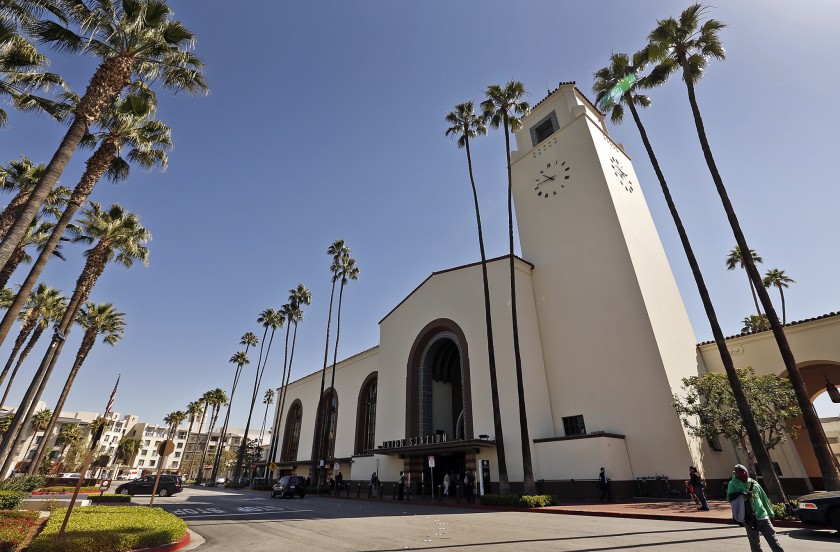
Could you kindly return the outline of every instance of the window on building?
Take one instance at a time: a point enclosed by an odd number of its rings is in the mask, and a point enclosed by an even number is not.
[[[155,460],[149,460],[149,465],[150,467],[154,467],[156,462]]]
[[[377,377],[370,377],[364,385],[360,394],[358,413],[356,441],[356,454],[362,454],[375,448],[375,429],[377,398]]]
[[[836,444],[840,443],[840,438],[836,437],[827,437],[827,439],[828,443],[832,444]]]
[[[176,448],[181,448],[183,447],[183,443],[180,443],[180,442],[176,444]]]
[[[148,451],[144,449],[142,450],[141,450],[140,454],[141,456],[145,456],[146,455]]]
[[[39,435],[35,437],[34,444],[36,445],[40,444],[43,439],[43,435]]]
[[[533,147],[537,145],[546,139],[559,129],[559,126],[555,112],[552,112],[541,120],[530,129]]]
[[[564,432],[566,436],[579,435],[585,435],[586,432],[583,415],[574,415],[576,416],[563,417]]]
[[[138,461],[138,465],[139,467],[143,467],[145,464],[145,460],[141,459],[139,460]]]
[[[186,437],[186,431],[179,431],[177,439],[185,439]]]
[[[181,452],[175,452],[173,456],[175,457],[173,458],[179,458],[181,456]]]
[[[302,416],[302,406],[300,401],[296,400],[291,406],[287,417],[285,430],[283,438],[283,445],[281,449],[281,461],[292,460],[296,460],[297,458]]]
[[[171,467],[175,468],[178,467],[178,463],[177,461],[173,461],[171,465]]]
[[[143,443],[145,446],[149,446],[150,444],[150,440],[144,440]]]
[[[334,389],[326,391],[319,407],[319,414],[317,418],[316,431],[314,437],[320,444],[320,450],[318,454],[318,459],[328,460],[334,456],[334,447],[336,435],[337,409],[337,396]]]

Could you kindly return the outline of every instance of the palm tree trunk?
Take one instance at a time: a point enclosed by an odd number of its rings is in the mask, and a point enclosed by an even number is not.
[[[279,445],[279,426],[282,415],[283,402],[285,399],[285,390],[284,383],[288,366],[289,340],[290,329],[292,324],[291,320],[287,322],[285,339],[283,372],[281,375],[281,384],[278,392],[277,401],[277,408],[275,412],[272,428],[272,435],[269,447],[269,451],[268,460],[272,462],[275,458],[277,453],[277,449]],[[268,471],[266,467],[266,478],[268,481]]]
[[[3,239],[11,226],[18,217],[21,210],[22,210],[29,198],[29,193],[19,192],[0,214],[0,240]]]
[[[113,140],[106,140],[89,159],[86,170],[73,192],[61,216],[28,274],[17,294],[13,302],[0,322],[0,346],[4,341],[15,320],[15,315],[9,313],[17,313],[22,309],[45,266],[51,257],[62,237],[67,227],[72,221],[77,211],[84,203],[116,154],[117,148]]]
[[[267,416],[270,404],[272,404],[268,402],[266,402],[266,407],[262,424],[259,436],[260,443],[262,443],[264,437],[267,420]]]
[[[5,403],[16,375],[20,367],[45,330],[42,326],[38,326],[33,333],[32,336],[26,346],[21,353],[10,376],[7,386],[2,397],[0,400],[0,408],[2,408]]]
[[[9,259],[15,246],[20,242],[29,226],[56,183],[87,130],[105,108],[112,104],[122,89],[130,83],[133,59],[129,57],[118,56],[106,59],[99,65],[75,111],[75,117],[59,146],[32,192],[26,204],[0,244],[0,265],[4,265]]]
[[[2,384],[11,367],[11,366],[29,334],[35,327],[37,316],[37,312],[35,316],[31,321],[28,317],[22,324],[21,329],[16,339],[12,351],[3,370],[0,374],[0,386]],[[0,409],[5,403],[6,393],[0,403]]]
[[[203,451],[196,479],[196,484],[200,484],[202,482],[204,475],[206,458],[209,447],[212,432],[215,426],[221,405],[217,405],[213,404],[213,413],[211,416],[210,424],[208,426],[208,432]]]
[[[85,332],[82,342],[78,351],[73,365],[62,390],[44,434],[44,438],[38,448],[32,463],[29,467],[27,473],[31,475],[35,473],[34,469],[40,462],[46,450],[48,437],[54,429],[76,376],[79,370],[87,357],[95,342],[97,330],[93,329]]]
[[[828,444],[824,431],[814,408],[779,320],[768,294],[762,283],[761,276],[750,254],[750,250],[713,157],[706,135],[702,119],[696,99],[694,88],[686,62],[682,62],[686,86],[697,131],[705,159],[720,197],[737,243],[742,252],[747,272],[758,294],[767,316],[799,404],[812,446],[822,474],[826,490],[840,490],[840,470]]]
[[[22,261],[25,251],[25,247],[21,242],[14,250],[10,259],[0,270],[0,289],[4,288],[12,275]],[[24,295],[28,297],[28,291]]]
[[[192,448],[192,452],[190,455],[188,467],[186,469],[185,473],[188,478],[191,474],[194,463],[196,452],[196,448],[195,444]],[[200,424],[198,430],[197,435],[200,435],[202,431],[208,405],[205,401],[205,404],[200,421]],[[189,446],[189,440],[187,440],[187,446]],[[196,441],[196,445],[198,444]],[[208,439],[209,441],[209,434]]]
[[[523,485],[525,495],[532,495],[536,493],[533,471],[524,390],[523,375],[518,328],[515,276],[514,238],[513,223],[512,184],[510,153],[510,142],[507,113],[504,112],[504,124],[506,151],[508,186],[509,252],[509,262],[511,301],[511,313],[517,387],[519,411],[519,415],[524,477]]]
[[[756,293],[756,289],[751,278],[750,279],[749,274],[747,274],[750,288],[754,301],[757,312],[760,320],[762,316],[762,312],[758,300]]]
[[[782,324],[786,324],[786,311],[785,300],[782,287],[780,285],[779,288],[781,303],[783,313],[783,317]],[[0,381],[2,381],[1,378]]]
[[[473,171],[469,139],[465,133],[465,147],[467,156],[470,179],[473,195],[481,260],[485,316],[486,334],[488,354],[488,367],[490,379],[496,449],[499,477],[499,493],[505,495],[510,493],[509,480],[506,463],[506,457],[497,378],[495,352],[492,325],[488,272],[479,205]]]
[[[211,474],[211,480],[215,481],[218,471],[218,467],[222,457],[222,453],[226,437],[233,400],[238,383],[242,370],[243,365],[239,364],[237,367],[226,410],[226,414],[224,420],[220,437],[220,442],[216,454]]]
[[[666,181],[640,118],[631,98],[628,96],[625,103],[629,106],[658,179],[667,204],[677,230],[703,304],[725,372],[734,396],[752,448],[757,458],[763,474],[767,474],[764,479],[766,489],[769,495],[778,501],[786,501],[785,494],[774,468],[742,386],[733,362],[697,260]]]
[[[316,423],[315,430],[316,436],[313,440],[311,474],[313,480],[320,481],[320,477],[318,473],[320,470],[320,465],[316,464],[323,447],[323,425],[320,419],[321,405],[325,387],[325,378],[328,360],[328,354],[330,339],[331,320],[333,307],[334,293],[338,272],[334,271],[333,273],[330,298],[328,313],[328,324],[326,333],[324,359],[323,364],[321,383],[319,395],[318,408],[316,412]]]

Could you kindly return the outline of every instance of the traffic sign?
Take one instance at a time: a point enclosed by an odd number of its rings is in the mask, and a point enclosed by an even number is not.
[[[435,458],[433,455],[428,457],[428,463],[430,468],[436,467],[435,466]]]
[[[104,491],[109,489],[111,482],[111,480],[107,479],[103,480],[102,480],[99,486],[99,490],[104,492]]]
[[[272,471],[274,471],[276,470],[278,466],[274,463],[272,463],[269,465],[269,469]]]
[[[161,442],[158,447],[157,451],[160,456],[166,456],[170,455],[174,451],[175,445],[172,440],[167,439],[167,440]]]

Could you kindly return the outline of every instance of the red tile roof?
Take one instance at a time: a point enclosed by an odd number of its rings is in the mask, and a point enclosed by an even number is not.
[[[809,322],[833,317],[840,316],[840,312],[831,312],[826,314],[814,317],[788,323],[782,327],[789,327]],[[744,332],[734,335],[724,338],[727,340],[745,336],[767,332],[772,330],[762,330],[757,332]],[[715,343],[714,340],[700,342],[697,346],[701,346]]]

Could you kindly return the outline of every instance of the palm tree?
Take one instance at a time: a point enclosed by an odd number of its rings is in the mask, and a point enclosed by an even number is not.
[[[484,119],[493,128],[503,127],[505,138],[508,190],[509,269],[510,275],[512,329],[516,372],[524,478],[524,491],[526,495],[533,495],[536,491],[533,474],[525,400],[517,314],[513,221],[512,186],[510,155],[510,130],[517,131],[521,126],[520,117],[528,113],[530,108],[528,103],[522,100],[526,93],[522,82],[512,81],[503,86],[490,84],[485,93],[487,98],[481,105]]]
[[[733,270],[738,267],[745,269],[745,261],[740,249],[737,244],[729,253],[725,261],[727,270]],[[757,312],[759,317],[763,316],[761,310],[756,293],[756,288],[753,283],[752,279],[748,276],[748,281]],[[750,255],[754,263],[763,263],[763,258],[758,255],[755,250],[750,249]]]
[[[596,72],[593,90],[597,93],[596,100],[599,107],[610,114],[613,124],[620,124],[624,117],[625,104],[633,117],[658,180],[679,236],[696,284],[729,382],[741,417],[744,422],[751,445],[763,473],[773,474],[764,479],[772,496],[783,499],[784,492],[774,470],[759,429],[739,378],[697,260],[667,183],[638,112],[637,106],[649,107],[651,103],[648,96],[638,93],[638,88],[648,85],[645,78],[638,79],[638,74],[646,63],[646,51],[641,51],[633,56],[632,62],[627,54],[617,53],[610,56],[610,65]]]
[[[261,444],[264,438],[267,419],[268,410],[270,405],[274,403],[275,391],[270,388],[266,390],[264,395],[263,402],[266,406],[264,417],[259,436],[258,440]]]
[[[185,442],[184,456],[181,463],[182,468],[189,452],[188,450],[190,437],[194,426],[194,423],[200,416],[203,424],[203,417],[205,409],[203,401],[200,398],[200,400],[189,402],[185,411],[189,420],[189,424],[186,435]]]
[[[233,480],[238,483],[245,460],[247,448],[249,430],[255,404],[258,397],[258,393],[267,362],[276,329],[280,327],[282,328],[285,323],[285,319],[281,313],[271,309],[265,309],[256,320],[264,326],[264,330],[263,343],[265,340],[266,331],[271,327],[271,334],[269,338],[269,342],[265,352],[265,359],[262,358],[263,351],[261,346],[260,354],[255,375],[255,381],[252,393],[248,416],[245,427],[243,441],[240,445],[237,455],[237,458],[233,473]]]
[[[245,352],[241,351],[234,354],[229,360],[229,362],[235,364],[236,368],[233,383],[231,388],[230,397],[227,403],[226,415],[223,424],[220,436],[220,440],[211,474],[211,480],[215,480],[222,455],[230,416],[230,412],[235,391],[242,372],[243,367],[250,362]],[[248,439],[247,435],[242,438]]]
[[[466,150],[471,187],[473,195],[481,262],[484,298],[485,320],[488,355],[488,366],[490,378],[496,448],[499,477],[500,494],[510,494],[506,460],[496,369],[495,350],[492,329],[492,321],[486,257],[477,192],[473,172],[469,140],[488,133],[486,127],[481,118],[474,113],[474,104],[470,101],[455,106],[455,110],[446,115],[445,121],[450,125],[444,135],[457,137],[457,146]]]
[[[31,255],[26,251],[27,247],[34,245],[38,251],[43,251],[47,242],[52,235],[55,224],[50,222],[41,222],[37,217],[24,235],[22,240],[15,249],[14,253],[7,263],[0,270],[0,286],[5,287],[12,275],[21,263],[30,263],[32,259]],[[62,260],[66,260],[63,255],[59,250],[60,245],[51,253]],[[18,294],[25,299],[31,290],[31,286],[26,290],[19,289]],[[14,320],[14,316],[10,315],[10,319]]]
[[[782,320],[782,324],[786,324],[786,309],[783,289],[788,288],[790,283],[795,283],[795,280],[785,275],[784,270],[772,269],[767,271],[762,282],[765,288],[775,287],[779,290],[783,315]]]
[[[133,457],[136,453],[138,449],[138,441],[135,440],[127,436],[125,436],[120,439],[115,452],[115,457],[120,463],[128,465],[130,464]]]
[[[147,265],[149,250],[143,245],[151,239],[151,235],[141,224],[137,216],[127,212],[116,203],[104,211],[98,203],[91,202],[89,207],[83,210],[81,223],[68,227],[73,242],[96,243],[93,247],[85,252],[86,260],[85,265],[76,283],[76,287],[61,321],[57,326],[50,345],[24,397],[12,423],[12,429],[4,438],[0,448],[0,458],[5,454],[4,468],[11,462],[12,436],[25,422],[22,416],[31,417],[32,412],[31,405],[37,404],[80,308],[87,299],[93,287],[109,262],[117,262],[129,269],[137,259]]]
[[[46,99],[33,96],[31,91],[40,90],[48,91],[53,85],[64,86],[65,82],[56,74],[43,71],[49,62],[21,33],[21,27],[28,27],[45,11],[50,11],[61,19],[63,15],[55,2],[48,0],[4,0],[0,5],[0,95],[7,97],[17,106],[27,101],[35,106],[41,106],[49,112],[54,104]],[[0,125],[7,125],[7,113],[0,108]]]
[[[116,310],[113,304],[109,303],[97,304],[88,301],[80,310],[77,321],[84,331],[83,337],[70,372],[54,409],[55,414],[50,421],[46,436],[51,433],[63,408],[70,390],[79,371],[89,354],[97,339],[101,334],[103,343],[113,346],[123,337],[125,326],[125,314]],[[32,474],[44,455],[47,439],[45,438],[37,450],[35,458],[28,473]]]
[[[50,309],[55,302],[61,300],[66,301],[61,295],[59,291],[43,283],[38,285],[35,291],[30,292],[29,300],[24,309],[17,315],[21,322],[21,327],[8,360],[0,376],[0,384],[2,384],[18,353],[29,335],[35,328],[39,321],[41,311],[45,309]],[[4,399],[0,401],[0,409],[5,402],[5,394]]]
[[[63,461],[67,449],[81,442],[84,437],[83,431],[78,424],[65,424],[58,433],[58,439],[63,445],[60,456]]]
[[[311,305],[311,293],[303,284],[299,284],[296,288],[289,290],[289,302],[281,308],[287,322],[284,358],[284,371],[281,378],[280,396],[278,398],[278,408],[273,426],[272,437],[269,459],[274,459],[279,443],[279,426],[286,398],[286,388],[290,379],[294,355],[298,325],[303,319],[303,306]],[[290,325],[294,325],[291,347],[289,349],[289,329]]]
[[[206,456],[209,448],[210,440],[212,433],[217,421],[219,412],[222,406],[228,402],[228,398],[226,392],[219,387],[204,394],[205,404],[205,412],[208,406],[212,409],[208,428],[207,437],[203,449],[200,463],[196,478],[196,484],[200,484],[203,479]]]
[[[812,406],[809,395],[782,327],[759,273],[714,159],[707,137],[695,93],[695,84],[702,75],[709,58],[724,59],[725,52],[718,34],[726,25],[713,19],[702,21],[708,9],[698,2],[684,10],[678,20],[671,18],[658,21],[657,27],[650,33],[648,50],[650,58],[659,61],[651,74],[655,83],[665,82],[670,75],[681,69],[703,154],[721,200],[737,244],[744,257],[744,265],[767,316],[797,398],[827,490],[840,490],[840,473],[817,415]]]
[[[97,182],[105,175],[113,182],[125,180],[130,172],[130,162],[138,165],[146,171],[158,166],[164,171],[168,163],[166,152],[172,146],[170,128],[153,118],[156,107],[155,93],[140,84],[136,84],[127,96],[102,113],[98,121],[99,130],[85,136],[83,144],[92,146],[99,142],[99,146],[87,162],[85,171],[75,188],[58,220],[52,233],[44,244],[36,261],[31,268],[11,309],[20,309],[24,298],[40,276],[50,257],[54,252],[76,213],[89,196]],[[0,345],[6,339],[14,319],[7,314],[0,322]]]
[[[342,257],[349,256],[350,251],[344,240],[335,240],[328,248],[326,253],[332,257],[330,266],[331,278],[331,289],[329,305],[323,365],[315,430],[312,453],[313,463],[311,468],[313,477],[320,467],[316,460],[322,457],[324,422],[320,417],[324,395],[326,372],[327,368],[334,295],[336,284],[339,279],[340,263]],[[316,475],[315,479],[320,482],[320,477]]]
[[[752,315],[745,317],[742,322],[743,326],[741,332],[747,333],[745,332],[754,333],[764,331],[770,329],[766,316],[762,314],[761,316]]]
[[[60,21],[40,21],[33,25],[33,33],[39,41],[51,45],[60,51],[89,52],[102,60],[87,87],[84,95],[74,109],[74,117],[62,141],[23,209],[0,245],[0,266],[5,263],[61,174],[87,131],[104,109],[113,104],[123,89],[131,83],[133,78],[147,82],[155,81],[165,88],[199,93],[208,91],[203,74],[203,63],[189,51],[194,42],[194,35],[179,22],[171,19],[172,12],[163,0],[127,0],[120,2],[105,0],[63,0],[69,22],[79,28],[78,33]]]
[[[163,420],[168,427],[167,439],[174,439],[181,424],[187,418],[187,414],[183,411],[177,410],[166,415]]]
[[[32,437],[29,444],[25,448],[26,453],[23,457],[27,456],[33,442],[34,442],[39,431],[45,431],[41,441],[41,443],[46,443],[49,433],[45,430],[48,428],[49,422],[53,415],[53,411],[45,408],[34,414],[30,422],[33,430]],[[35,459],[30,463],[30,467],[37,466]]]
[[[43,334],[46,329],[60,320],[64,314],[68,300],[64,297],[58,291],[48,287],[44,296],[36,298],[41,303],[38,309],[38,316],[30,338],[21,352],[10,375],[6,388],[0,401],[0,407],[1,409],[6,400],[15,378],[21,366]]]
[[[7,166],[2,168],[2,183],[0,191],[9,192],[16,192],[16,194],[0,214],[0,238],[4,238],[9,229],[26,204],[36,184],[42,175],[46,167],[43,163],[36,165],[27,157],[22,155],[19,160],[13,160],[8,162]]]

